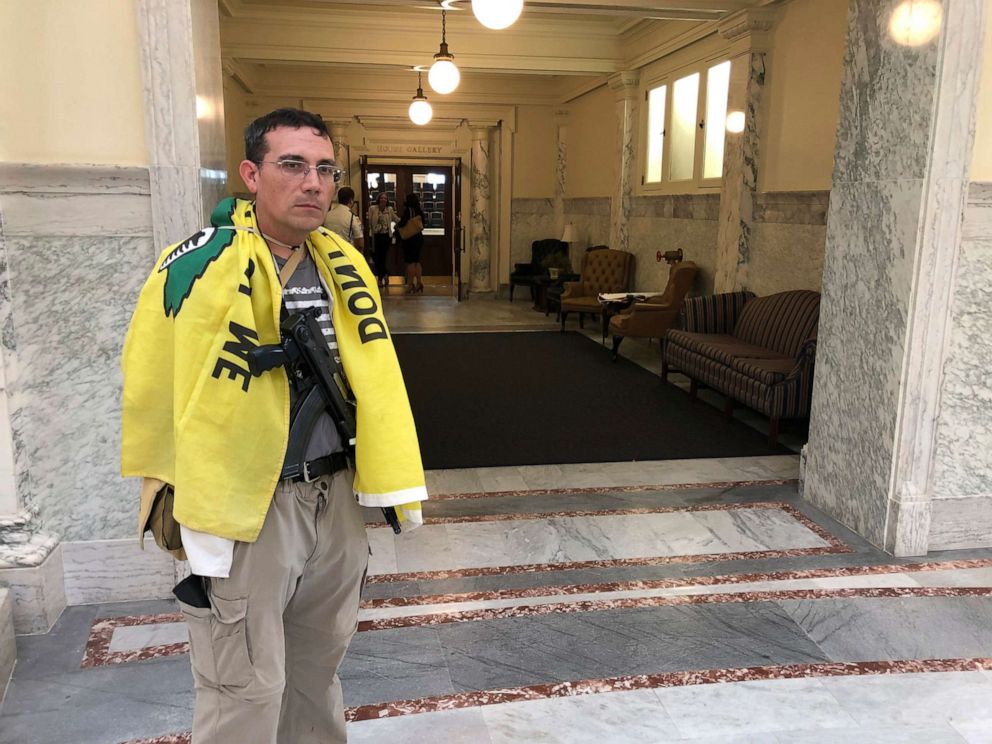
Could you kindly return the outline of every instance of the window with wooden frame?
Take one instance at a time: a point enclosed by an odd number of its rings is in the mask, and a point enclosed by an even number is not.
[[[725,60],[715,63],[709,62],[657,81],[645,93],[646,108],[644,173],[641,184],[666,190],[677,190],[681,187],[718,187],[722,176],[725,128],[729,90],[731,61]]]

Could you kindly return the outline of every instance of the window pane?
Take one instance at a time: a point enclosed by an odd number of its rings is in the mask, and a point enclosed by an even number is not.
[[[693,176],[696,119],[700,79],[700,73],[695,73],[675,81],[673,88],[673,103],[670,157],[671,165],[670,176],[671,180],[688,180]]]
[[[704,178],[720,178],[722,173],[725,131],[730,75],[730,60],[709,68],[707,76],[705,149],[704,154]]]
[[[667,86],[661,86],[650,91],[648,101],[647,159],[646,182],[658,182],[662,180],[662,165],[664,138],[665,109]]]

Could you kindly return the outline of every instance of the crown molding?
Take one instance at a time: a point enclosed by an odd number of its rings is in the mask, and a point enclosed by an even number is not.
[[[776,8],[761,8],[743,10],[731,14],[718,23],[717,27],[721,37],[733,43],[749,39],[760,42],[764,42],[767,35],[774,25],[777,15]]]
[[[387,130],[406,129],[410,124],[408,117],[396,115],[384,116],[366,116],[360,115],[354,118],[367,130]],[[432,130],[453,131],[467,121],[462,118],[448,118],[434,117],[427,126]]]
[[[259,87],[253,82],[250,74],[242,64],[236,59],[229,58],[222,61],[222,66],[223,72],[242,88],[243,91],[248,94],[255,94]]]
[[[613,90],[618,101],[626,100],[636,98],[639,88],[640,74],[638,70],[618,72],[607,79],[611,90]]]
[[[584,82],[568,89],[558,99],[558,104],[568,104],[604,86],[608,85],[608,77],[602,76]]]
[[[717,33],[718,29],[716,23],[700,23],[676,36],[661,42],[638,56],[628,59],[625,64],[628,69],[639,69],[658,60]]]

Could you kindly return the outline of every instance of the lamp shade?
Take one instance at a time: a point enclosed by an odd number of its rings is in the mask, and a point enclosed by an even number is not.
[[[572,244],[578,241],[578,236],[577,231],[571,223],[566,224],[561,238],[561,242]]]
[[[440,58],[435,61],[431,67],[428,74],[428,80],[432,89],[439,94],[446,94],[450,93],[456,89],[460,81],[460,73],[456,65],[450,59]]]
[[[514,23],[520,15],[523,7],[523,0],[472,0],[472,6],[473,12],[477,19],[483,26],[495,30],[500,30],[508,27]]]
[[[417,99],[410,104],[408,112],[411,120],[414,124],[422,126],[425,125],[431,121],[433,113],[430,103],[425,99]]]

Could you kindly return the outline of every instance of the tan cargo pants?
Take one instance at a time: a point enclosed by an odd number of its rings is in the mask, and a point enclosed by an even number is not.
[[[256,543],[236,543],[230,578],[208,580],[211,609],[199,609],[180,603],[189,628],[192,666],[196,692],[192,744],[323,744],[346,741],[342,690],[336,672],[355,631],[361,588],[368,563],[368,543],[361,512],[352,492],[354,471],[345,470],[309,483],[282,482],[277,489]]]

